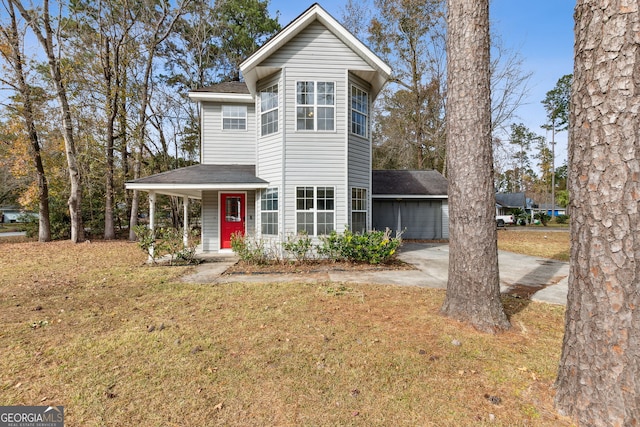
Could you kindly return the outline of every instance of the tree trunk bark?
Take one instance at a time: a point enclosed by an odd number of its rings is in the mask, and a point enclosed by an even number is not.
[[[640,3],[614,0],[605,4],[595,0],[578,0],[575,11],[575,53],[574,76],[570,108],[569,159],[569,186],[571,194],[571,252],[569,286],[563,347],[557,381],[556,406],[561,413],[571,416],[579,425],[600,426],[640,426],[640,237],[640,123],[638,116],[640,105]]]
[[[42,16],[35,16],[25,8],[19,0],[11,0],[28,23],[45,51],[49,67],[50,75],[56,91],[56,97],[59,103],[62,127],[62,135],[64,140],[70,184],[70,192],[68,203],[71,221],[71,241],[75,243],[84,241],[84,231],[81,207],[82,203],[82,183],[78,165],[71,116],[71,111],[58,60],[54,52],[53,33],[49,11],[49,1],[45,0],[42,9]]]
[[[489,33],[489,0],[448,0],[448,59],[447,148],[449,190],[450,238],[449,272],[446,297],[442,310],[445,315],[471,324],[480,331],[494,333],[511,327],[501,304],[498,264],[491,128]]]
[[[35,123],[33,106],[31,92],[30,88],[26,81],[21,50],[20,34],[18,30],[15,12],[12,2],[8,2],[8,10],[11,21],[11,30],[10,37],[11,51],[8,55],[17,81],[17,86],[23,100],[23,109],[21,114],[24,120],[32,148],[32,155],[37,175],[39,206],[39,217],[38,242],[47,242],[51,240],[48,184],[42,159],[39,139]]]

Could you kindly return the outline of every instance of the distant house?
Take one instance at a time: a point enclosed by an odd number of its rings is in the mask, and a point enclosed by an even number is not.
[[[542,212],[547,214],[547,215],[555,217],[559,215],[566,215],[566,208],[561,207],[556,205],[554,209],[552,209],[552,204],[550,203],[543,203],[538,206],[535,210],[537,212]]]
[[[383,230],[387,227],[395,231],[403,231],[403,239],[448,239],[448,182],[439,172],[431,170],[373,170],[372,174],[373,222],[373,229]]]
[[[530,215],[534,212],[535,205],[532,199],[526,197],[526,193],[522,192],[518,192],[516,193],[496,193],[496,215],[509,215],[519,211],[522,211]]]
[[[425,236],[446,236],[446,190],[442,189],[442,177],[405,171],[395,181],[396,189],[389,188],[383,179],[390,172],[372,172],[371,116],[373,103],[390,76],[391,68],[343,27],[318,4],[314,4],[242,63],[240,67],[244,81],[223,83],[189,92],[189,97],[200,105],[201,117],[201,164],[127,182],[126,188],[149,192],[152,208],[156,193],[183,197],[186,205],[190,198],[202,200],[202,249],[206,252],[231,249],[231,235],[238,232],[257,235],[266,240],[283,240],[287,235],[303,232],[313,237],[348,229],[361,231],[388,224],[407,228],[408,235]],[[434,215],[426,226],[416,219],[422,208],[427,216]],[[432,176],[438,180],[434,191],[424,180]]]

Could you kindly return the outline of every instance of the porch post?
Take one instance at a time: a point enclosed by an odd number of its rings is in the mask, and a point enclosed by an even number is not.
[[[183,200],[183,243],[185,247],[188,247],[189,241],[188,242],[189,236],[189,220],[188,216],[189,208],[189,197],[185,196]]]
[[[153,191],[149,191],[149,228],[153,237],[155,238],[155,220],[156,198],[156,193]],[[154,244],[152,244],[149,250],[149,261],[153,261],[154,255]]]

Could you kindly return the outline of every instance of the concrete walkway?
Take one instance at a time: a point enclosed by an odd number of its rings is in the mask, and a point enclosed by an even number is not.
[[[193,274],[184,277],[183,281],[197,283],[263,282],[290,281],[312,282],[319,281],[348,282],[403,285],[445,289],[447,284],[449,248],[448,244],[405,243],[398,256],[401,260],[413,265],[416,269],[408,270],[354,271],[342,271],[336,270],[307,274],[238,274],[224,275],[225,270],[236,262],[237,258],[232,255],[206,255],[204,263],[197,266]],[[566,305],[567,291],[568,263],[499,251],[499,266],[502,292],[536,301]]]

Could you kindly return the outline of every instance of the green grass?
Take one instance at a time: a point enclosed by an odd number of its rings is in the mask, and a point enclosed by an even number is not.
[[[438,314],[445,292],[433,289],[341,283],[275,283],[186,284],[179,279],[190,267],[147,267],[143,253],[133,244],[121,242],[73,243],[0,243],[0,373],[0,400],[3,405],[64,405],[67,426],[309,425],[542,426],[566,426],[572,424],[556,415],[552,405],[554,380],[561,347],[564,308],[509,298],[503,300],[514,329],[496,336],[484,335]]]

